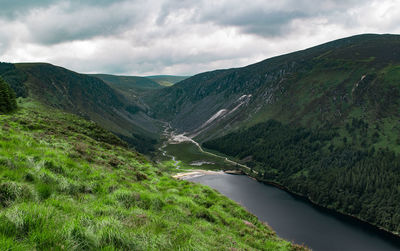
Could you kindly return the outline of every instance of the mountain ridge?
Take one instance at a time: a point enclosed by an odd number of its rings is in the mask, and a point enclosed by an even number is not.
[[[287,78],[306,73],[318,63],[321,71],[327,69],[341,71],[348,76],[349,80],[357,83],[367,72],[368,64],[372,63],[374,67],[382,67],[382,64],[387,64],[391,61],[398,61],[399,52],[396,46],[390,55],[385,47],[375,43],[388,43],[394,45],[398,44],[399,35],[381,35],[365,34],[341,39],[300,51],[267,59],[245,67],[213,71],[199,74],[187,79],[172,87],[157,91],[153,96],[147,97],[147,101],[156,112],[155,116],[171,121],[174,126],[184,132],[193,131],[200,127],[205,122],[220,111],[234,104],[242,95],[253,95],[253,100],[258,98],[258,105],[263,94],[269,103],[275,103],[275,99],[291,86],[283,86],[279,81],[288,82]],[[243,120],[243,113],[227,120]],[[246,113],[251,113],[266,106],[264,103],[261,107],[254,107]],[[371,55],[379,54],[379,50],[384,52],[372,60]],[[352,55],[350,50],[357,50],[360,55]],[[349,64],[348,69],[344,69],[343,63]],[[354,60],[353,66],[347,62]],[[344,81],[341,78],[334,81]],[[222,104],[216,100],[223,100]],[[328,66],[333,63],[337,66]],[[227,131],[219,129],[218,132]],[[355,72],[358,67],[360,72]],[[163,100],[156,103],[155,100]],[[334,54],[331,50],[336,49]],[[322,82],[321,78],[316,80]],[[209,100],[212,93],[212,100]],[[370,46],[373,50],[369,51]],[[350,48],[355,46],[359,48]]]
[[[153,75],[151,76],[146,76],[146,78],[156,81],[159,84],[166,87],[173,86],[173,85],[186,79],[190,77],[189,76],[185,76],[167,75]]]
[[[131,143],[131,145],[143,152],[148,152],[155,149],[151,146],[155,144],[160,125],[144,113],[145,108],[141,105],[129,100],[123,95],[98,78],[84,74],[77,73],[58,66],[45,63],[35,63],[3,64],[0,73],[11,85],[13,89],[20,90],[19,96],[29,96],[47,105],[73,113],[94,121],[100,124],[105,128],[115,133]]]

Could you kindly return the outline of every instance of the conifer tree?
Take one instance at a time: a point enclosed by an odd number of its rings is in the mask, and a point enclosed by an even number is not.
[[[8,84],[1,78],[0,79],[0,113],[7,113],[12,111],[16,109],[17,108],[16,97],[15,93],[14,92]]]

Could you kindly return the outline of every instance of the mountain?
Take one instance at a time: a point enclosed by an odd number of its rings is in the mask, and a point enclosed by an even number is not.
[[[171,86],[185,79],[189,78],[189,76],[182,76],[164,75],[156,75],[154,76],[147,76],[146,78],[150,79],[156,82],[160,85],[165,86]]]
[[[326,122],[337,124],[362,111],[363,107],[368,110],[370,119],[378,119],[389,116],[388,111],[395,112],[396,99],[396,84],[398,70],[396,66],[400,60],[399,35],[376,35],[368,34],[338,40],[305,50],[269,59],[246,67],[202,73],[187,79],[172,87],[160,90],[146,99],[158,117],[171,121],[173,126],[183,131],[192,133],[202,140],[221,135],[245,125],[252,125],[273,118],[286,123],[293,123],[309,127],[313,127]],[[379,103],[378,97],[384,101]],[[380,85],[386,85],[382,89]],[[389,75],[392,79],[387,79]]]
[[[400,180],[400,125],[400,35],[386,35],[365,34],[337,40],[304,50],[272,58],[245,67],[202,73],[187,79],[171,87],[159,90],[145,97],[155,117],[169,121],[174,128],[199,141],[207,148],[231,156],[252,169],[248,174],[260,180],[276,184],[309,199],[318,205],[351,215],[392,232],[400,234],[400,191],[398,187]]]
[[[44,105],[24,99],[19,105],[18,112],[0,117],[0,250],[223,250],[227,249],[250,250],[305,250],[305,248],[290,243],[279,238],[270,228],[240,206],[212,189],[198,184],[175,180],[167,171],[173,168],[162,164],[156,165],[131,149],[126,148],[125,143],[95,123]],[[96,82],[91,77],[86,80]]]
[[[45,104],[65,111],[73,113],[94,121],[123,138],[139,150],[143,152],[147,152],[153,150],[152,145],[156,143],[156,136],[159,129],[158,122],[150,118],[144,113],[145,107],[128,99],[101,80],[95,77],[77,73],[57,66],[41,63],[6,64],[2,62],[0,69],[0,74],[16,91],[19,96],[28,96]]]

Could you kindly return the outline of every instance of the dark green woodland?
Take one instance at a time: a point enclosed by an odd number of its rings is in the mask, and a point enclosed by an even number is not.
[[[17,108],[16,97],[14,90],[1,78],[0,79],[0,113],[8,113],[16,109]]]

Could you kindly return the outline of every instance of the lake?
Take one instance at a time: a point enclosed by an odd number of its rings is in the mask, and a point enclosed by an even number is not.
[[[398,239],[375,229],[367,224],[358,221],[351,218],[331,213],[327,210],[319,208],[306,201],[276,187],[258,182],[246,176],[242,175],[216,174],[218,175],[205,175],[188,179],[188,180],[201,183],[217,190],[228,197],[244,206],[247,210],[257,216],[260,220],[268,223],[276,232],[281,237],[299,244],[304,244],[312,249],[317,251],[344,250],[358,251],[359,250],[376,250],[381,251],[400,250],[400,244]]]

